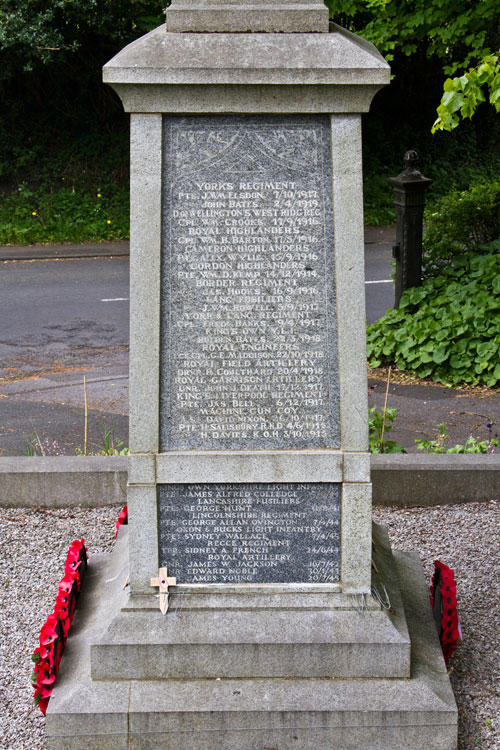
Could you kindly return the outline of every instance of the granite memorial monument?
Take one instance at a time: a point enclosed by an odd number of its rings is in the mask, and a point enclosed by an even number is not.
[[[371,44],[330,23],[322,0],[172,0],[164,25],[128,46],[104,67],[104,80],[116,90],[131,118],[131,319],[129,525],[121,534],[110,564],[101,573],[98,562],[79,641],[80,657],[69,659],[46,716],[49,748],[166,748],[178,750],[293,748],[430,748],[448,750],[456,746],[456,709],[437,641],[422,574],[413,557],[393,556],[383,532],[371,526],[371,492],[367,426],[361,151],[361,118],[377,90],[389,82],[389,67]],[[76,706],[77,685],[89,699]]]

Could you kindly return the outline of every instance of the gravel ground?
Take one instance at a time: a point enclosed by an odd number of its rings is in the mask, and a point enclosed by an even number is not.
[[[500,526],[500,501],[488,503],[474,503],[451,506],[437,506],[433,508],[411,508],[407,509],[377,508],[374,512],[374,521],[387,525],[393,549],[417,549],[424,566],[426,578],[430,582],[433,571],[433,560],[438,559],[453,569],[457,586],[457,601],[463,636],[463,640],[450,664],[451,680],[459,712],[459,750],[470,750],[478,747],[490,750],[500,750],[500,554],[499,550]]]
[[[0,508],[0,613],[3,636],[0,653],[0,673],[4,675],[0,688],[0,748],[7,750],[38,750],[44,748],[44,730],[45,720],[39,709],[34,707],[30,678],[33,666],[30,657],[38,642],[39,630],[52,610],[57,593],[57,585],[64,572],[64,565],[68,549],[73,540],[85,538],[91,562],[92,553],[112,551],[116,521],[121,508],[112,506],[98,509],[26,509]]]
[[[457,595],[464,639],[452,663],[451,677],[459,709],[459,750],[481,747],[490,750],[500,750],[500,667],[499,663],[500,597],[499,517],[500,503],[472,504],[424,509],[374,509],[375,521],[387,524],[394,548],[419,550],[429,582],[436,557],[454,569],[457,582]],[[33,706],[29,679],[31,671],[30,655],[37,644],[39,629],[52,608],[68,547],[75,538],[85,538],[90,553],[110,551],[114,540],[114,527],[120,508],[115,506],[103,509],[32,510],[0,508],[0,613],[3,636],[0,654],[1,673],[5,676],[0,687],[0,747],[9,750],[40,750],[44,748],[44,717]]]

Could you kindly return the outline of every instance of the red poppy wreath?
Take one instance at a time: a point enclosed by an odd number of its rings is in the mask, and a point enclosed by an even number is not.
[[[35,665],[32,677],[32,683],[34,690],[34,701],[45,716],[55,681],[81,589],[87,567],[88,555],[83,539],[74,541],[69,548],[66,560],[64,575],[58,585],[58,592],[53,611],[48,617],[41,629],[39,639],[39,647],[35,649],[31,658]]]

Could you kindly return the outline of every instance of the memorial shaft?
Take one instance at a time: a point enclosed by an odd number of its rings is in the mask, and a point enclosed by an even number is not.
[[[131,591],[146,593],[152,571],[165,564],[176,578],[178,592],[196,585],[325,586],[332,592],[370,592],[371,494],[367,432],[360,115],[388,76],[388,67],[369,44],[356,42],[356,69],[347,62],[353,43],[347,32],[328,26],[328,11],[320,0],[280,3],[255,0],[250,8],[219,2],[193,3],[175,0],[167,12],[167,27],[149,34],[147,56],[131,44],[114,70],[112,60],[105,72],[132,117],[131,162],[131,387],[129,484]]]

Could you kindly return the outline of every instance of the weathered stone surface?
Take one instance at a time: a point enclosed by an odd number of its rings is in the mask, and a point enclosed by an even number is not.
[[[410,678],[410,644],[403,606],[387,537],[376,528],[374,558],[377,569],[372,581],[381,591],[380,580],[391,603],[390,613],[384,610],[369,596],[363,599],[332,592],[322,585],[289,584],[287,588],[261,585],[198,585],[194,587],[180,583],[171,589],[168,616],[164,618],[159,611],[157,598],[133,595],[106,631],[91,647],[92,675],[93,680],[152,680],[279,678]],[[114,581],[109,581],[109,598],[115,589]]]
[[[342,452],[335,450],[273,450],[259,451],[251,450],[197,451],[173,451],[157,455],[156,476],[157,484],[240,483],[263,483],[314,482],[327,483],[343,481]]]
[[[370,592],[371,568],[371,483],[344,482],[342,486],[342,507],[341,511],[342,525],[341,576],[343,592],[353,593],[357,591]]]
[[[322,0],[244,0],[240,2],[236,0],[199,0],[195,3],[190,0],[173,0],[166,12],[167,30],[171,32],[328,32],[328,10]]]
[[[164,148],[164,209],[162,315],[161,450],[192,449],[336,448],[340,446],[336,330],[335,274],[332,248],[331,157],[328,119],[324,117],[231,117],[166,117]]]
[[[373,504],[379,506],[428,506],[487,501],[500,496],[500,455],[478,455],[456,454],[448,455],[386,454],[371,456],[371,475],[373,483]],[[0,457],[0,507],[98,507],[126,502],[127,457],[77,457],[63,456],[52,459],[40,457]],[[193,482],[202,482],[198,474]],[[341,481],[334,477],[329,481]],[[317,475],[313,481],[320,481]]]
[[[159,331],[158,311],[160,300],[161,187],[161,165],[158,154],[161,149],[162,127],[162,117],[158,114],[142,114],[131,118],[131,194],[130,209],[131,231],[130,274],[130,345],[129,442],[131,452],[154,452],[158,450],[159,414]]]
[[[299,745],[301,749],[369,747],[450,750],[456,746],[456,710],[429,610],[427,588],[414,562],[395,564],[384,538],[371,545],[364,338],[360,113],[367,110],[374,92],[389,79],[389,68],[372,46],[342,30],[312,34],[166,33],[163,26],[126,48],[106,66],[105,75],[132,113],[135,236],[131,250],[137,281],[132,293],[134,404],[130,493],[130,597],[123,602],[123,546],[106,578],[91,635],[81,626],[77,644],[86,657],[76,679],[70,661],[61,671],[63,690],[54,696],[46,722],[50,746],[65,748],[66,720],[71,717],[71,746],[150,748],[197,750]],[[267,30],[297,31],[297,17],[290,13],[285,28],[277,29],[281,0],[252,0],[238,5],[239,19],[223,0],[174,1],[171,17],[181,29],[222,30],[220,4],[228,11],[225,21],[232,32],[247,24],[246,8],[257,3]],[[161,614],[147,585],[159,564],[177,577],[166,618]],[[342,475],[342,483],[298,477],[288,465],[294,452],[302,452],[301,472],[310,459]],[[187,453],[209,456],[206,479],[172,481],[169,468],[181,475]],[[106,691],[117,695],[115,679],[126,697],[117,708],[111,699],[109,721],[100,722]],[[238,463],[255,476],[250,453],[262,461],[264,479],[240,481]],[[386,612],[369,592],[372,582],[391,599]],[[415,624],[411,646],[404,611],[410,605]],[[308,7],[301,22],[310,20],[320,0],[300,0]],[[411,592],[403,603],[398,578],[410,582]]]
[[[373,45],[355,34],[333,24],[328,34],[313,34],[301,37],[291,34],[223,34],[198,34],[166,33],[163,25],[125,47],[103,67],[103,76],[105,83],[142,86],[146,97],[154,85],[175,86],[185,84],[195,88],[199,83],[206,86],[237,85],[271,85],[275,89],[280,85],[287,86],[290,96],[301,85],[311,86],[318,85],[335,86],[338,94],[339,87],[346,87],[354,97],[356,89],[368,86],[371,90],[361,110],[352,108],[350,112],[366,110],[377,89],[390,82],[390,67]],[[177,111],[186,111],[179,100]]]
[[[177,579],[178,584],[191,583],[336,583],[340,576],[340,484],[296,484],[158,485],[160,544],[160,561]]]
[[[342,449],[349,452],[368,452],[368,416],[366,362],[366,327],[362,204],[363,206],[362,168],[361,118],[357,116],[332,115],[331,120],[331,137],[332,147],[335,262],[337,290],[337,323],[338,335]]]

